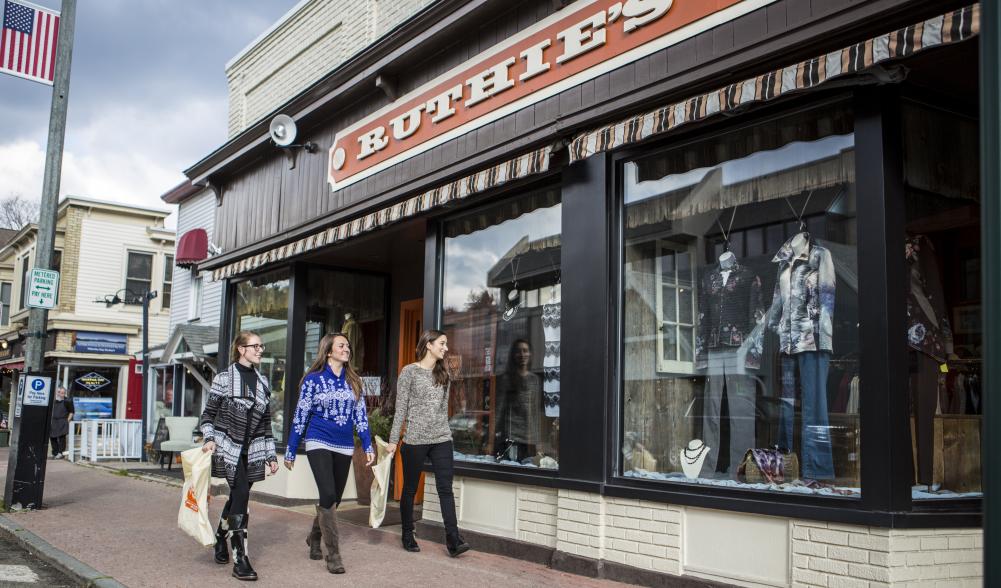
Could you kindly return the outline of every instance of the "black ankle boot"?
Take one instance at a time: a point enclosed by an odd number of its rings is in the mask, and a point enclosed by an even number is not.
[[[469,544],[456,532],[453,534],[446,534],[446,545],[448,553],[451,557],[455,557],[469,550],[470,548]]]
[[[402,537],[402,543],[405,550],[411,552],[420,552],[420,548],[415,539],[414,535],[412,531],[404,531]]]
[[[250,563],[247,551],[247,529],[248,515],[233,515],[229,517],[228,524],[230,528],[230,540],[233,552],[233,567],[232,576],[240,580],[253,581],[258,580],[258,575],[252,567]]]
[[[229,549],[227,544],[228,526],[224,517],[220,517],[219,524],[216,531],[216,540],[214,550],[214,558],[216,563],[221,564],[225,564],[229,563]]]

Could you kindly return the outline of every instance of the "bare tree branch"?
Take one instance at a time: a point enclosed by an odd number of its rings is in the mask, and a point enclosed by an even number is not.
[[[0,228],[4,228],[18,230],[30,223],[38,222],[40,204],[38,201],[28,199],[17,193],[11,193],[5,198],[0,199]]]

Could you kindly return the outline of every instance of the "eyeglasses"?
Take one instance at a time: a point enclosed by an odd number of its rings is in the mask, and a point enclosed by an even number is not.
[[[251,345],[242,345],[239,347],[243,348],[247,348],[249,347],[261,352],[265,351],[265,345],[263,344],[255,344]]]

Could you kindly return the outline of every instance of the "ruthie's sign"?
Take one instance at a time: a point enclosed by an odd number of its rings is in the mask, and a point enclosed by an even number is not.
[[[329,153],[329,181],[333,190],[341,188],[502,117],[766,5],[776,0],[581,0],[473,58],[337,134]]]

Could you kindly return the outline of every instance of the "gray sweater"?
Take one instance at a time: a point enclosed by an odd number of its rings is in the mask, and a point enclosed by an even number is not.
[[[413,445],[432,444],[451,441],[452,436],[448,421],[448,397],[446,388],[434,383],[432,370],[425,369],[415,363],[405,366],[400,374],[397,386],[396,410],[389,443],[399,443],[401,426],[406,422],[405,443]]]

